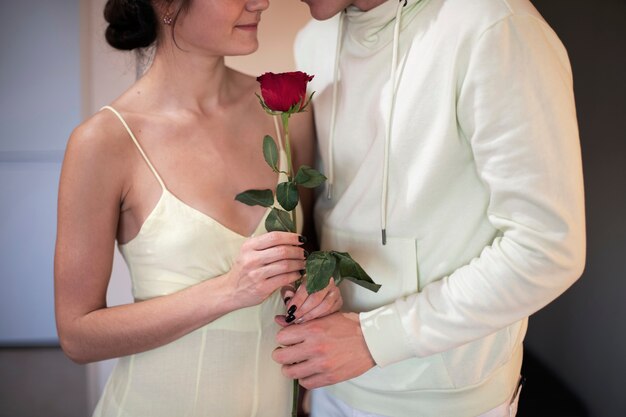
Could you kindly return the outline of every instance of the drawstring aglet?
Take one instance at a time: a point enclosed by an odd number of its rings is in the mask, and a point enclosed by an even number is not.
[[[382,235],[382,244],[385,245],[386,245],[387,238],[386,237],[386,229],[381,229]]]
[[[332,199],[332,183],[328,183],[327,186],[327,199],[330,200]]]

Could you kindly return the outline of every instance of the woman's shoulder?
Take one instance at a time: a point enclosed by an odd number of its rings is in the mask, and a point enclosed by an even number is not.
[[[85,176],[103,185],[97,178],[107,178],[107,183],[123,188],[128,171],[132,165],[133,154],[132,149],[132,142],[123,126],[114,113],[106,109],[102,109],[87,119],[73,130],[68,141],[63,164],[65,170],[76,175]]]
[[[232,69],[230,69],[231,91],[232,109],[237,112],[244,114],[247,119],[253,123],[262,126],[266,129],[270,126],[273,130],[273,121],[265,112],[262,107],[257,96],[260,95],[260,86],[255,77]]]
[[[229,68],[230,75],[230,79],[232,83],[232,91],[236,100],[240,100],[247,101],[251,99],[256,99],[254,94],[260,92],[259,85],[256,79],[256,77],[239,71],[235,69]]]
[[[123,142],[124,136],[129,136],[121,122],[113,111],[103,108],[84,121],[74,129],[70,136],[68,143],[68,150],[78,149],[82,153],[90,153],[100,154],[104,156],[115,153],[127,147]]]
[[[138,122],[142,122],[147,112],[146,107],[150,100],[145,97],[151,92],[145,87],[143,78],[133,84],[110,103],[102,107],[74,129],[70,138],[70,143],[85,149],[90,149],[109,155],[119,152],[124,152],[132,142],[130,136],[131,132],[129,126],[133,126]]]

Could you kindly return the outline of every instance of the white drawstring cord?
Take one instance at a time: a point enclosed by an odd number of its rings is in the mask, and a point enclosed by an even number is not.
[[[382,244],[386,244],[387,208],[388,204],[389,164],[389,152],[391,137],[393,113],[394,111],[397,88],[397,79],[399,40],[402,12],[403,7],[407,5],[407,0],[399,0],[395,21],[393,39],[390,82],[391,94],[388,112],[387,124],[384,148],[384,157],[381,202],[381,222]],[[345,9],[340,16],[337,40],[335,61],[334,65],[333,86],[328,144],[328,168],[327,191],[327,198],[332,200],[332,189],[334,181],[334,145],[338,90],[339,66],[342,46],[345,15]]]
[[[401,23],[402,9],[406,4],[406,0],[399,0],[394,28],[391,68],[390,83],[391,92],[390,103],[388,110],[387,126],[385,139],[384,152],[384,159],[382,185],[381,204],[381,222],[382,244],[386,244],[387,211],[388,199],[389,167],[389,152],[391,137],[393,115],[395,104],[398,60],[399,42],[399,38]]]
[[[332,199],[332,189],[334,181],[334,144],[337,103],[339,70],[340,57],[342,46],[344,21],[346,12],[342,11],[340,16],[336,46],[336,53],[334,65],[333,85],[331,111],[331,115],[329,131],[328,146],[328,163],[327,194],[327,199]]]

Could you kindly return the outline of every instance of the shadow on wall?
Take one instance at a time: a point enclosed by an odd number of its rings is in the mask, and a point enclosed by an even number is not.
[[[553,372],[530,351],[525,348],[522,372],[525,381],[520,398],[517,417],[589,417],[588,411],[579,397]]]

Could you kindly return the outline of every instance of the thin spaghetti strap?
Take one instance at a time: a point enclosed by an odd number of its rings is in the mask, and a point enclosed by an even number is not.
[[[143,150],[135,136],[125,120],[122,116],[117,110],[110,106],[105,106],[100,109],[105,109],[109,110],[116,115],[127,131],[145,161],[163,189],[165,190],[167,189],[163,181]]]

